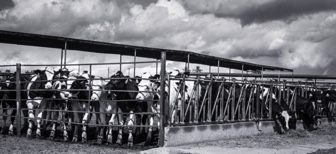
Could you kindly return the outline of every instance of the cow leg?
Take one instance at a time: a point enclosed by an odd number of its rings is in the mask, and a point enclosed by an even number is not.
[[[14,125],[13,127],[15,119],[15,118],[17,111],[16,109],[13,109],[11,115],[11,123],[9,127],[9,135],[13,135],[14,129],[13,131]]]
[[[40,104],[39,109],[40,109],[38,113],[36,123],[37,121],[37,127],[36,134],[38,138],[41,138],[42,136],[41,131],[42,133],[41,128],[42,120],[46,120],[45,121],[49,119],[47,119],[43,118],[47,115],[43,114],[45,109],[46,109],[47,105],[47,101],[43,101],[43,99]]]
[[[124,119],[123,115],[118,113],[119,124],[120,126],[118,131],[118,135],[116,143],[120,145],[122,144],[122,136],[123,134],[122,130],[123,132]],[[120,108],[119,110],[121,111]]]
[[[7,115],[8,117],[7,112],[7,107],[6,102],[2,102],[2,107],[3,111],[2,115],[3,113],[3,122],[4,120],[3,124],[2,129],[0,133],[3,134],[5,133],[5,129],[7,124],[6,125],[7,119]]]
[[[112,113],[110,120],[109,121],[109,126],[107,138],[107,142],[108,144],[112,144],[112,141],[113,137],[112,136],[113,126],[115,123],[116,114],[114,113],[117,111],[113,110],[112,111],[113,115]]]
[[[98,117],[96,113],[97,119],[97,120],[100,126],[98,126],[99,130],[97,138],[97,144],[102,144],[103,141],[104,131],[105,126],[102,125],[106,125],[106,114],[102,112],[104,112],[104,109],[100,109],[100,107],[97,103],[95,106],[95,110],[96,112],[99,111],[100,113],[99,112]]]
[[[23,115],[23,117],[21,119],[23,118],[23,126],[21,130],[17,130],[22,132],[20,133],[23,134],[27,132],[28,128],[28,122],[29,124],[28,120],[28,116],[29,117],[27,105],[25,101],[21,101],[21,108]]]
[[[149,119],[149,127],[147,136],[145,144],[145,146],[151,145],[152,139],[152,132],[154,121],[154,117],[151,115]]]
[[[73,112],[74,128],[73,136],[72,141],[73,142],[75,143],[78,142],[78,132],[80,120],[80,114],[82,113],[77,112]],[[79,108],[79,107],[81,104],[77,101],[73,101],[71,105],[73,111],[80,111]]]
[[[82,123],[82,141],[83,143],[87,142],[87,136],[86,129],[88,121],[88,119],[90,111],[90,107],[88,104],[86,107],[86,111],[83,118]]]
[[[29,114],[28,123],[29,123],[27,131],[27,138],[31,138],[32,137],[33,121],[35,117],[33,110],[34,106],[33,107],[33,102],[32,100],[28,100],[27,102],[28,114]]]
[[[133,129],[134,129],[133,127],[129,127],[129,131],[128,142],[128,147],[133,147]],[[133,126],[134,124],[135,119],[135,115],[134,115],[133,111],[130,111],[129,121],[128,122],[128,126]]]

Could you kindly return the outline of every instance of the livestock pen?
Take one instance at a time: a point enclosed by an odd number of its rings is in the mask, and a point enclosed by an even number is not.
[[[138,119],[134,125],[124,125],[128,121],[132,121],[129,116],[123,124],[113,124],[112,128],[125,128],[127,132],[132,128],[144,128],[147,133],[151,127],[157,127],[158,133],[158,146],[165,146],[189,143],[193,141],[198,142],[209,140],[213,140],[229,136],[247,134],[258,131],[261,122],[265,126],[272,126],[272,93],[277,96],[277,104],[286,103],[294,111],[296,104],[295,95],[307,96],[307,91],[312,89],[329,88],[333,83],[319,82],[315,80],[327,78],[326,76],[318,76],[312,77],[315,81],[280,81],[284,78],[280,73],[272,75],[264,75],[264,71],[283,71],[292,72],[291,69],[249,63],[222,58],[186,51],[153,48],[127,45],[92,41],[60,37],[4,31],[0,31],[0,42],[4,43],[61,49],[61,64],[19,64],[2,66],[15,68],[15,74],[11,74],[15,80],[3,81],[1,83],[13,83],[17,86],[11,90],[16,93],[15,98],[9,99],[16,102],[16,108],[7,107],[8,109],[17,110],[16,117],[16,130],[21,130],[23,121],[28,120],[28,116],[22,116],[28,109],[22,108],[28,99],[20,96],[29,90],[22,87],[32,81],[22,81],[23,70],[29,71],[33,68],[40,69],[46,67],[74,68],[78,70],[88,70],[88,75],[94,75],[93,71],[95,67],[119,65],[119,70],[125,72],[122,65],[133,65],[133,77],[119,76],[112,78],[108,67],[107,77],[95,78],[88,78],[90,84],[95,80],[101,80],[105,81],[126,79],[137,80],[136,73],[137,64],[154,64],[156,73],[161,75],[158,81],[160,85],[160,91],[154,91],[111,90],[111,92],[140,92],[155,93],[160,95],[159,100],[151,100],[159,102],[159,112],[145,112],[124,113],[114,112],[118,114],[133,115],[140,118],[144,115],[160,115],[156,126],[148,123],[140,124]],[[119,55],[119,61],[108,63],[67,63],[67,53],[72,50]],[[41,118],[45,121],[55,122],[63,125],[63,132],[71,129],[70,125],[82,126],[84,131],[87,125],[93,127],[100,126],[112,126],[108,124],[103,124],[68,121],[61,119],[42,118],[41,116],[33,120]],[[108,113],[88,110],[53,109],[46,107],[42,109],[47,112],[46,116],[59,111],[59,115],[71,113],[87,113],[88,111],[94,115]],[[167,74],[167,61],[184,63],[184,71],[180,76],[176,76]],[[195,71],[191,70],[190,64],[202,65],[209,68],[209,72],[203,72],[197,67]],[[177,96],[172,98],[171,89],[177,81],[179,85],[176,89]],[[44,101],[64,101],[64,99],[49,97],[51,98],[43,98]],[[268,87],[269,91],[259,99],[263,87]],[[133,61],[123,61],[123,56],[133,57]],[[81,101],[89,105],[93,101],[89,98]],[[137,61],[138,57],[152,59],[149,61]],[[229,73],[223,73],[219,68],[229,68]],[[242,70],[239,74],[231,73],[231,69]],[[58,91],[56,90],[36,89],[28,91]],[[77,90],[92,93],[92,88]],[[296,76],[301,79],[309,78],[308,75]],[[136,129],[130,133],[139,134],[140,129]],[[191,87],[186,87],[187,81],[192,82]],[[286,75],[287,78],[296,78],[295,75]],[[124,99],[118,102],[137,101]],[[248,72],[259,72],[262,74],[248,74]],[[213,67],[217,67],[217,72],[211,71]],[[57,80],[41,80],[40,82],[55,81]],[[73,83],[76,79],[70,79],[66,80]],[[108,103],[115,100],[103,100]],[[17,131],[17,135],[21,136],[21,131]],[[71,89],[65,89],[69,92],[76,90]],[[151,80],[146,77],[140,80]],[[189,135],[189,140],[184,137]],[[96,91],[107,91],[101,89]],[[165,92],[169,93],[167,98]],[[268,80],[274,78],[278,80]],[[7,100],[2,98],[2,102]]]

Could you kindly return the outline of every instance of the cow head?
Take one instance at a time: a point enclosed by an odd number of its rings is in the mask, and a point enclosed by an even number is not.
[[[152,83],[151,79],[153,80],[151,74],[147,72],[146,72],[142,75],[142,79],[141,81],[138,85],[139,92],[136,97],[136,100],[141,101],[148,100],[152,100],[154,96],[153,90],[152,85],[153,87],[153,82]]]
[[[104,79],[103,81],[101,77],[95,77],[91,82],[90,87],[91,85],[92,91],[91,100],[96,101],[98,101],[100,98],[104,89]]]
[[[43,85],[45,89],[51,89],[52,87],[52,80],[54,77],[54,73],[52,69],[52,71],[47,69],[49,68],[47,67],[46,66],[45,70],[34,70],[34,72],[38,78],[40,81],[41,79],[42,87]]]
[[[111,78],[110,80],[110,84],[112,84],[114,86],[118,88],[123,87],[124,87],[124,86],[127,81],[127,79],[120,79],[124,77],[125,77],[121,71],[117,71],[115,74],[110,77]]]

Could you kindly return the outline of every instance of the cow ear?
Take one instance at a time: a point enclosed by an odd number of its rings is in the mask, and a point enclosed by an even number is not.
[[[39,70],[34,70],[35,75],[36,74],[39,74],[43,71]]]

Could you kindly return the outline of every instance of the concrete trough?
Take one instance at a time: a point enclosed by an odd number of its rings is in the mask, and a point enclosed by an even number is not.
[[[184,126],[166,127],[165,132],[165,147],[183,145],[187,144],[191,144],[209,141],[214,141],[243,136],[256,135],[260,133],[270,133],[275,132],[274,127],[275,124],[274,121],[261,121],[257,122],[253,121],[254,122],[239,122],[235,123],[217,124],[198,125],[190,126]],[[296,129],[303,129],[302,122],[297,120]],[[321,119],[321,124],[329,124],[326,118]]]

